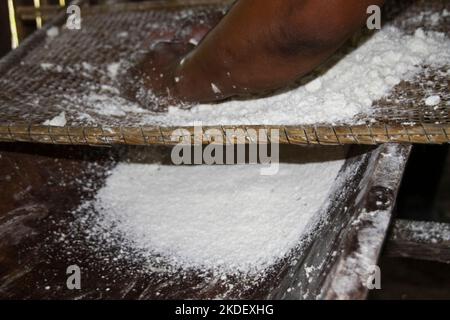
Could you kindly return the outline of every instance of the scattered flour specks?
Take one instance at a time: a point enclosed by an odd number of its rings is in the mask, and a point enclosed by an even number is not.
[[[50,63],[49,63],[43,62],[45,63],[41,63],[40,66],[43,69],[41,70],[48,71],[59,72],[63,72],[63,68],[61,66]]]
[[[213,83],[211,83],[211,87],[213,92],[216,94],[221,94],[221,90]]]
[[[115,80],[116,79],[120,69],[121,63],[122,62],[114,62],[116,63],[112,63],[107,66],[107,70],[108,74],[111,78]]]
[[[441,99],[440,96],[434,95],[436,96],[431,96],[425,99],[425,104],[428,106],[436,106],[440,103]]]
[[[46,33],[47,37],[52,38],[54,38],[58,36],[59,34],[59,28],[55,26],[51,27],[46,31]]]

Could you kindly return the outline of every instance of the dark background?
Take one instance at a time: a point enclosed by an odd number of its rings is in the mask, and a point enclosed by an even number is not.
[[[0,57],[7,53],[10,50],[11,46],[11,38],[9,25],[8,10],[7,1],[0,1],[0,35],[1,33],[0,42]]]

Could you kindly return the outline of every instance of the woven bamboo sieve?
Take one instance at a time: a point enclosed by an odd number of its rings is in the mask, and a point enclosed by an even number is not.
[[[263,128],[266,135],[259,142],[267,141],[271,141],[271,130],[279,130],[279,144],[303,144],[336,145],[354,144],[373,145],[391,142],[404,143],[431,144],[439,144],[450,143],[450,127],[441,125],[425,124],[410,126],[401,126],[376,124],[374,125],[344,126],[231,126],[203,127],[200,138],[203,144],[209,143],[208,130],[215,129],[223,132],[223,142],[235,144],[243,141],[226,134],[228,129],[238,132],[242,132],[246,143],[258,142],[254,139],[254,135],[249,133],[254,130],[260,133]],[[17,141],[55,144],[96,145],[102,146],[120,144],[131,145],[176,144],[181,142],[172,138],[172,133],[179,128],[161,127],[121,127],[104,129],[100,127],[59,127],[36,125],[14,125],[12,126],[0,126],[0,141],[9,142]],[[192,127],[181,127],[191,133],[192,143],[196,143],[199,137],[195,135]]]
[[[40,66],[43,61],[69,69],[86,61],[95,66],[104,66],[127,57],[133,60],[133,54],[147,48],[151,42],[161,36],[151,25],[157,23],[164,25],[162,31],[165,37],[173,37],[182,30],[202,20],[214,26],[213,20],[208,21],[210,15],[216,16],[224,13],[230,1],[182,1],[123,4],[114,6],[82,8],[83,27],[81,31],[61,29],[59,36],[51,41],[47,39],[46,30],[54,25],[62,26],[66,18],[64,11],[45,27],[34,34],[19,47],[0,61],[0,141],[9,142],[21,141],[54,144],[92,145],[99,146],[119,144],[134,145],[173,144],[180,142],[171,140],[172,132],[180,127],[167,126],[163,123],[142,124],[138,114],[127,113],[122,115],[106,116],[96,114],[94,123],[78,118],[71,112],[75,109],[93,115],[91,106],[69,98],[84,95],[91,85],[106,83],[104,74],[97,72],[92,75],[83,75],[82,69],[75,73],[43,72]],[[278,129],[281,144],[313,144],[326,145],[361,144],[380,144],[388,142],[430,144],[450,143],[450,80],[448,74],[449,65],[437,70],[423,65],[423,71],[412,80],[398,84],[388,97],[374,103],[374,112],[370,116],[358,115],[354,125],[345,123],[285,126],[287,125],[203,126],[202,143],[209,143],[205,133],[210,129],[216,129],[223,133],[223,142],[238,143],[238,139],[231,139],[226,135],[227,129],[241,130],[247,143],[254,141],[253,130],[267,129],[268,137],[263,141],[271,141],[270,130]],[[450,10],[450,1],[399,1],[405,10],[399,14],[398,5],[387,5],[387,16],[392,16],[392,23],[402,28],[407,32],[413,32],[417,27],[450,33],[450,18],[446,17],[437,25],[428,24],[428,20],[407,19],[409,15],[422,11],[435,12],[445,9]],[[67,124],[63,127],[43,125],[45,121],[58,115],[63,111],[67,113]],[[432,93],[441,96],[441,104],[432,107],[424,105],[424,97]],[[131,35],[127,38],[118,40],[116,35],[125,30]],[[181,127],[192,133],[192,142],[197,141],[193,127]],[[194,11],[190,15],[182,14],[183,10]],[[156,114],[166,110],[155,110]]]

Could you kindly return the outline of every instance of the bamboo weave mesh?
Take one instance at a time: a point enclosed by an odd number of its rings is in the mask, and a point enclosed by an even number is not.
[[[185,1],[168,6],[152,3],[91,8],[83,8],[82,30],[68,30],[60,27],[60,35],[53,39],[47,37],[46,30],[53,25],[62,25],[65,21],[65,14],[61,15],[45,28],[37,32],[17,49],[0,61],[0,141],[21,141],[42,143],[103,145],[118,144],[142,145],[151,144],[172,144],[171,135],[174,129],[161,123],[146,125],[140,124],[140,115],[131,113],[103,116],[99,112],[95,113],[95,122],[89,121],[91,106],[70,97],[78,97],[89,90],[99,90],[102,84],[108,84],[108,76],[97,70],[87,72],[83,62],[106,69],[110,63],[123,60],[133,61],[157,39],[188,39],[190,30],[200,21],[211,27],[225,11],[225,4],[203,5],[187,5]],[[450,143],[450,82],[447,70],[449,66],[438,71],[423,65],[423,72],[410,81],[401,83],[385,98],[374,103],[374,112],[369,118],[365,115],[358,116],[360,126],[343,123],[308,126],[215,126],[225,134],[226,128],[240,128],[245,134],[252,129],[280,129],[280,143],[293,144],[376,144],[390,142],[437,144]],[[392,23],[411,33],[418,27],[449,33],[450,18],[446,17],[438,24],[432,24],[426,15],[420,19],[410,19],[419,12],[441,12],[445,8],[450,11],[450,1],[402,1],[398,4],[387,6],[387,16],[395,17]],[[58,115],[65,110],[68,122],[63,128],[43,125],[45,121]],[[443,101],[436,107],[426,107],[423,97],[431,94],[439,94]],[[70,113],[75,105],[86,114],[85,118]],[[42,63],[47,64],[48,70],[43,72]],[[251,141],[250,133],[245,141]]]

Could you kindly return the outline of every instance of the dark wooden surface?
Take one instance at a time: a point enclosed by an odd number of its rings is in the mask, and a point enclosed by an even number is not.
[[[335,250],[338,252],[336,260],[333,261],[332,268],[325,278],[321,297],[328,299],[366,299],[369,292],[368,285],[370,278],[378,265],[378,261],[392,218],[397,196],[404,172],[412,147],[407,145],[383,145],[372,153],[363,178],[360,182],[355,201],[350,203],[349,211],[354,214],[348,222],[347,227],[342,229],[340,235],[336,240]]]
[[[450,264],[450,224],[445,223],[402,220],[396,220],[391,231],[386,248],[385,255],[388,257],[399,257],[440,262]]]
[[[450,264],[446,264],[423,260],[408,259],[387,257],[383,255],[380,261],[380,266],[382,274],[381,279],[381,290],[374,290],[370,292],[369,299],[376,300],[404,300],[408,299],[443,300],[450,300]]]
[[[150,149],[146,148],[98,148],[24,144],[1,144],[0,149],[0,189],[2,193],[0,204],[0,299],[118,299],[122,298],[139,299],[243,298],[312,299],[320,297],[329,274],[335,274],[334,267],[342,254],[348,255],[354,246],[341,240],[359,226],[352,223],[360,214],[360,198],[375,199],[380,193],[372,194],[373,189],[364,187],[367,182],[377,177],[374,170],[383,148],[352,149],[341,174],[346,179],[340,179],[334,187],[333,204],[320,214],[320,223],[312,230],[310,240],[305,242],[301,248],[297,248],[283,261],[270,269],[264,281],[236,277],[223,281],[211,274],[206,276],[195,272],[166,275],[159,272],[142,272],[140,260],[113,259],[121,248],[120,244],[106,249],[92,247],[85,239],[83,231],[72,228],[75,218],[71,211],[77,208],[84,199],[90,199],[103,184],[109,168],[113,167],[117,161],[126,159],[146,163],[158,161],[167,162],[169,153],[167,148]],[[73,291],[66,288],[66,268],[73,263],[79,265],[82,272],[82,289]],[[299,155],[310,150],[303,147],[290,147],[282,150],[282,161],[301,161]],[[375,264],[381,243],[374,246],[371,256]],[[61,241],[60,234],[69,234],[70,241]],[[408,153],[409,147],[398,147]],[[86,181],[93,181],[92,185],[86,186]],[[395,196],[395,189],[387,193]],[[230,283],[235,287],[232,291],[229,287]]]

